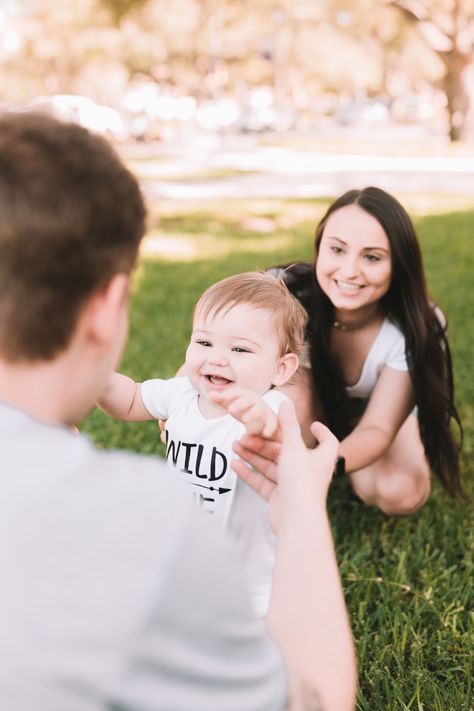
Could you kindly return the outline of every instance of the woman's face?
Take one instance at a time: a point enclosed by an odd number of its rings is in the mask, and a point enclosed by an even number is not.
[[[371,215],[357,205],[348,205],[337,210],[329,216],[322,234],[316,264],[316,277],[321,288],[330,300],[337,311],[356,311],[375,303],[387,293],[391,283],[392,267],[390,244],[386,234],[378,221]]]

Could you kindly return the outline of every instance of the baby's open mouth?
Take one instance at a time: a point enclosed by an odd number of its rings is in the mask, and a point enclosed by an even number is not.
[[[215,386],[221,386],[221,387],[232,383],[232,381],[223,377],[216,375],[214,375],[210,374],[212,375],[207,375],[205,376],[210,383]]]

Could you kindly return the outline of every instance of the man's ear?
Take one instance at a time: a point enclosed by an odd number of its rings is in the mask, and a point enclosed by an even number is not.
[[[130,275],[123,273],[119,273],[114,275],[103,288],[91,297],[83,315],[86,332],[97,344],[106,345],[115,337],[128,302]]]
[[[275,376],[273,377],[272,384],[276,386],[284,385],[292,376],[298,368],[299,364],[299,357],[294,353],[287,353],[279,359]]]

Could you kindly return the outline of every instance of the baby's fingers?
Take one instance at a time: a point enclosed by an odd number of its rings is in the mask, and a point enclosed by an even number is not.
[[[232,416],[241,421],[243,416],[255,403],[255,395],[252,393],[247,393],[236,387],[232,387],[223,392],[219,391],[212,391],[209,395],[210,400],[227,411]]]
[[[240,396],[235,399],[228,405],[227,410],[230,414],[238,419],[244,421],[244,417],[248,418],[252,416],[251,414],[254,410],[255,405],[255,401],[249,396],[245,394]]]
[[[276,414],[272,412],[267,413],[265,419],[265,423],[262,432],[263,436],[268,438],[272,437],[275,433],[278,427],[278,419]]]

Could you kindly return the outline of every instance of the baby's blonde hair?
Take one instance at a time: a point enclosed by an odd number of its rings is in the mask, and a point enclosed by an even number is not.
[[[234,306],[238,304],[247,304],[256,308],[264,309],[269,312],[269,318],[275,328],[279,341],[281,355],[288,353],[300,354],[304,344],[305,329],[308,317],[306,311],[299,301],[294,297],[280,278],[268,273],[255,271],[234,275],[219,281],[208,288],[199,299],[194,310],[194,318],[198,313],[205,318],[216,315],[222,311],[226,313]]]

